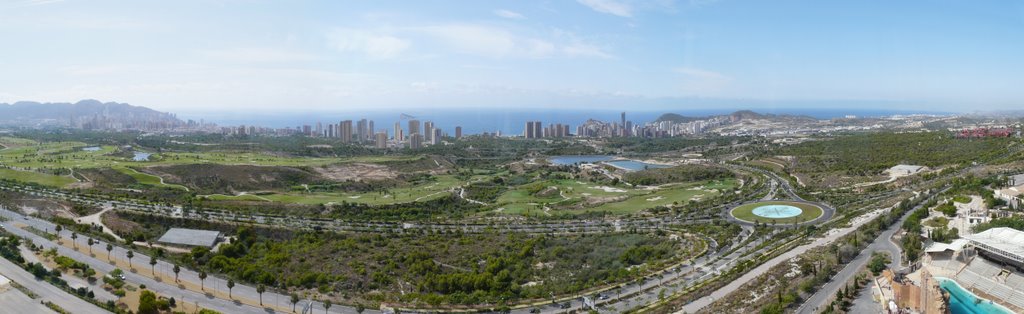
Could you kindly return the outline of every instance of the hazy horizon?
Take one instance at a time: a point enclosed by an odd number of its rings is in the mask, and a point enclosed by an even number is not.
[[[188,1],[158,4],[110,1],[17,0],[1,2],[0,35],[10,47],[0,61],[6,75],[0,79],[0,101],[73,102],[83,98],[119,102],[171,112],[410,110],[424,108],[504,108],[675,111],[679,108],[734,109],[811,108],[815,109],[876,108],[964,112],[1017,109],[1024,100],[1023,80],[1018,71],[1024,68],[1024,34],[1021,30],[1024,4],[1014,2],[980,3],[935,3],[889,2],[823,3],[812,1],[757,3],[722,0],[589,0],[550,2],[489,1],[485,2],[360,2],[338,1],[284,2]]]

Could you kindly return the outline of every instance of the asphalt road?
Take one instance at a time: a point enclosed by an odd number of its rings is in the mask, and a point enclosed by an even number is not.
[[[180,288],[173,281],[173,265],[163,261],[159,262],[156,268],[165,278],[170,278],[169,282],[159,281],[139,274],[150,272],[149,257],[135,252],[132,263],[139,273],[125,271],[126,281],[136,285],[145,284],[148,289],[169,297],[175,297],[178,302],[197,303],[202,307],[226,313],[277,313],[274,309],[248,305],[208,294]],[[50,222],[34,218],[24,219],[22,215],[0,208],[0,215],[11,219],[11,221],[0,222],[9,232],[30,240],[46,249],[55,247],[60,254],[85,263],[101,272],[108,273],[116,267],[106,261],[105,243],[94,246],[95,258],[88,255],[57,244],[37,235],[13,226],[14,222],[23,223],[41,230],[54,230],[54,225]],[[237,282],[232,291],[232,296],[237,299],[259,300],[259,295],[254,288]],[[281,308],[292,308],[287,295],[267,291],[263,295],[264,305],[276,305]],[[207,292],[218,291],[227,291],[226,280],[211,275],[205,280],[204,285]],[[182,268],[178,279],[199,286],[200,281],[196,272]],[[111,254],[112,259],[127,260],[127,250],[115,246]],[[341,305],[333,305],[329,313],[356,313],[354,308]],[[61,232],[63,241],[71,241],[69,232]],[[81,235],[77,240],[80,246],[84,246],[87,238]],[[320,303],[315,303],[313,308],[319,312],[324,309]],[[368,309],[363,313],[380,313],[376,310]],[[308,301],[302,300],[297,308],[301,308]],[[86,302],[70,296],[68,297],[84,303]]]
[[[32,274],[4,258],[0,258],[0,274],[20,284],[40,296],[40,300],[50,301],[64,309],[74,313],[91,314],[101,314],[109,312],[95,305],[78,298],[47,282],[35,278]],[[6,308],[0,306],[0,312],[5,312]],[[34,313],[32,312],[19,312],[22,313]]]
[[[902,250],[897,244],[891,241],[892,236],[900,230],[905,220],[915,211],[921,208],[928,200],[924,200],[912,209],[908,211],[897,221],[881,233],[863,250],[827,283],[820,288],[817,292],[805,301],[803,305],[797,309],[797,313],[818,313],[820,308],[830,301],[839,289],[845,287],[846,283],[862,269],[870,259],[873,252],[879,251],[888,252],[891,259],[888,268],[896,270],[902,268]],[[942,194],[941,192],[933,194],[934,195]]]
[[[10,311],[8,313],[44,313],[48,314],[57,313],[46,306],[40,303],[40,301],[32,299],[16,289],[12,288],[8,290],[0,293],[0,305],[2,305],[4,311]]]

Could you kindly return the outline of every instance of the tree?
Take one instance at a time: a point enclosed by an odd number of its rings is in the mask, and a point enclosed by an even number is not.
[[[257,291],[259,295],[259,301],[261,306],[263,305],[262,300],[262,294],[265,292],[266,288],[263,284],[259,284],[257,287]]]
[[[359,314],[360,314],[365,311],[365,306],[364,306],[360,303],[355,305],[355,311]]]
[[[73,246],[77,251],[77,243],[76,241],[78,237],[77,233],[73,232],[71,236],[71,237],[73,241]]]
[[[94,242],[92,238],[88,238],[87,240],[87,244],[89,247],[89,254],[92,255],[92,249],[91,247],[97,242]]]
[[[329,308],[332,306],[332,302],[329,300],[324,300],[325,313],[327,313],[329,312]]]
[[[228,289],[229,287],[229,299],[232,299],[232,289],[235,285],[235,283],[232,279],[228,279],[227,284]]]
[[[204,284],[204,282],[207,277],[207,273],[204,271],[200,271],[199,275],[198,275],[201,281],[201,290],[204,291],[205,291]]]
[[[108,261],[110,261],[110,256],[111,252],[113,249],[113,245],[109,243],[106,245],[106,249],[108,253]]]
[[[55,231],[59,241],[60,238],[60,234],[63,229],[61,225],[56,225],[55,227]]]
[[[175,264],[172,270],[174,270],[173,271],[175,275],[175,282],[178,282],[178,276],[181,270],[180,266],[176,264]]]
[[[293,309],[292,307],[293,312],[295,312],[295,306],[300,300],[300,299],[297,294],[293,293],[291,294],[290,295],[290,301],[293,305]]]
[[[152,292],[148,290],[143,290],[140,295],[139,299],[139,303],[137,313],[142,314],[155,314],[159,313],[159,308],[156,295]]]
[[[129,250],[126,255],[127,258],[129,262],[129,269],[132,269],[131,259],[135,256],[134,255],[133,251]]]
[[[151,274],[155,276],[155,266],[158,262],[156,257],[154,256],[152,256],[149,263],[151,266]]]

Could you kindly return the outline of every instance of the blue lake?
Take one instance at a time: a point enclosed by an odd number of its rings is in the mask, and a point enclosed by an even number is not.
[[[99,151],[102,149],[99,147],[86,147],[81,149],[84,151],[87,151],[92,152]]]
[[[133,162],[134,161],[148,161],[151,155],[151,153],[139,152],[134,152]]]
[[[613,156],[601,155],[566,155],[564,156],[554,156],[547,158],[551,163],[555,165],[570,165],[580,163],[592,163],[606,161],[610,160],[614,158]]]
[[[1006,313],[1008,314],[1012,312],[1003,307],[988,300],[980,298],[963,288],[953,280],[941,277],[935,277],[940,283],[940,287],[950,294],[949,307],[951,314],[958,314]]]
[[[666,168],[671,167],[666,165],[652,164],[638,161],[630,160],[618,160],[614,161],[609,161],[605,163],[616,167],[630,171],[638,171],[647,169],[662,168]]]

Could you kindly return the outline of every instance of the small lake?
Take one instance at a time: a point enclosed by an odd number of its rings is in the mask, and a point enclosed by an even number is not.
[[[969,291],[962,288],[958,283],[951,279],[940,277],[935,277],[940,283],[940,287],[950,294],[949,309],[952,314],[965,314],[998,313],[1013,313],[1002,306],[985,299],[980,298]]]
[[[152,154],[151,153],[139,152],[134,152],[133,161],[148,161],[150,157]]]
[[[93,152],[100,151],[101,149],[101,147],[97,147],[93,146],[95,147],[86,147],[81,149],[84,151]]]
[[[608,161],[604,163],[611,165],[615,167],[629,171],[637,171],[649,169],[662,168],[666,168],[671,167],[666,165],[654,164],[631,160],[617,160],[613,161]]]
[[[581,163],[593,163],[611,160],[615,157],[612,156],[602,155],[566,155],[562,156],[552,156],[547,159],[553,164],[561,166],[562,165],[571,165]]]

